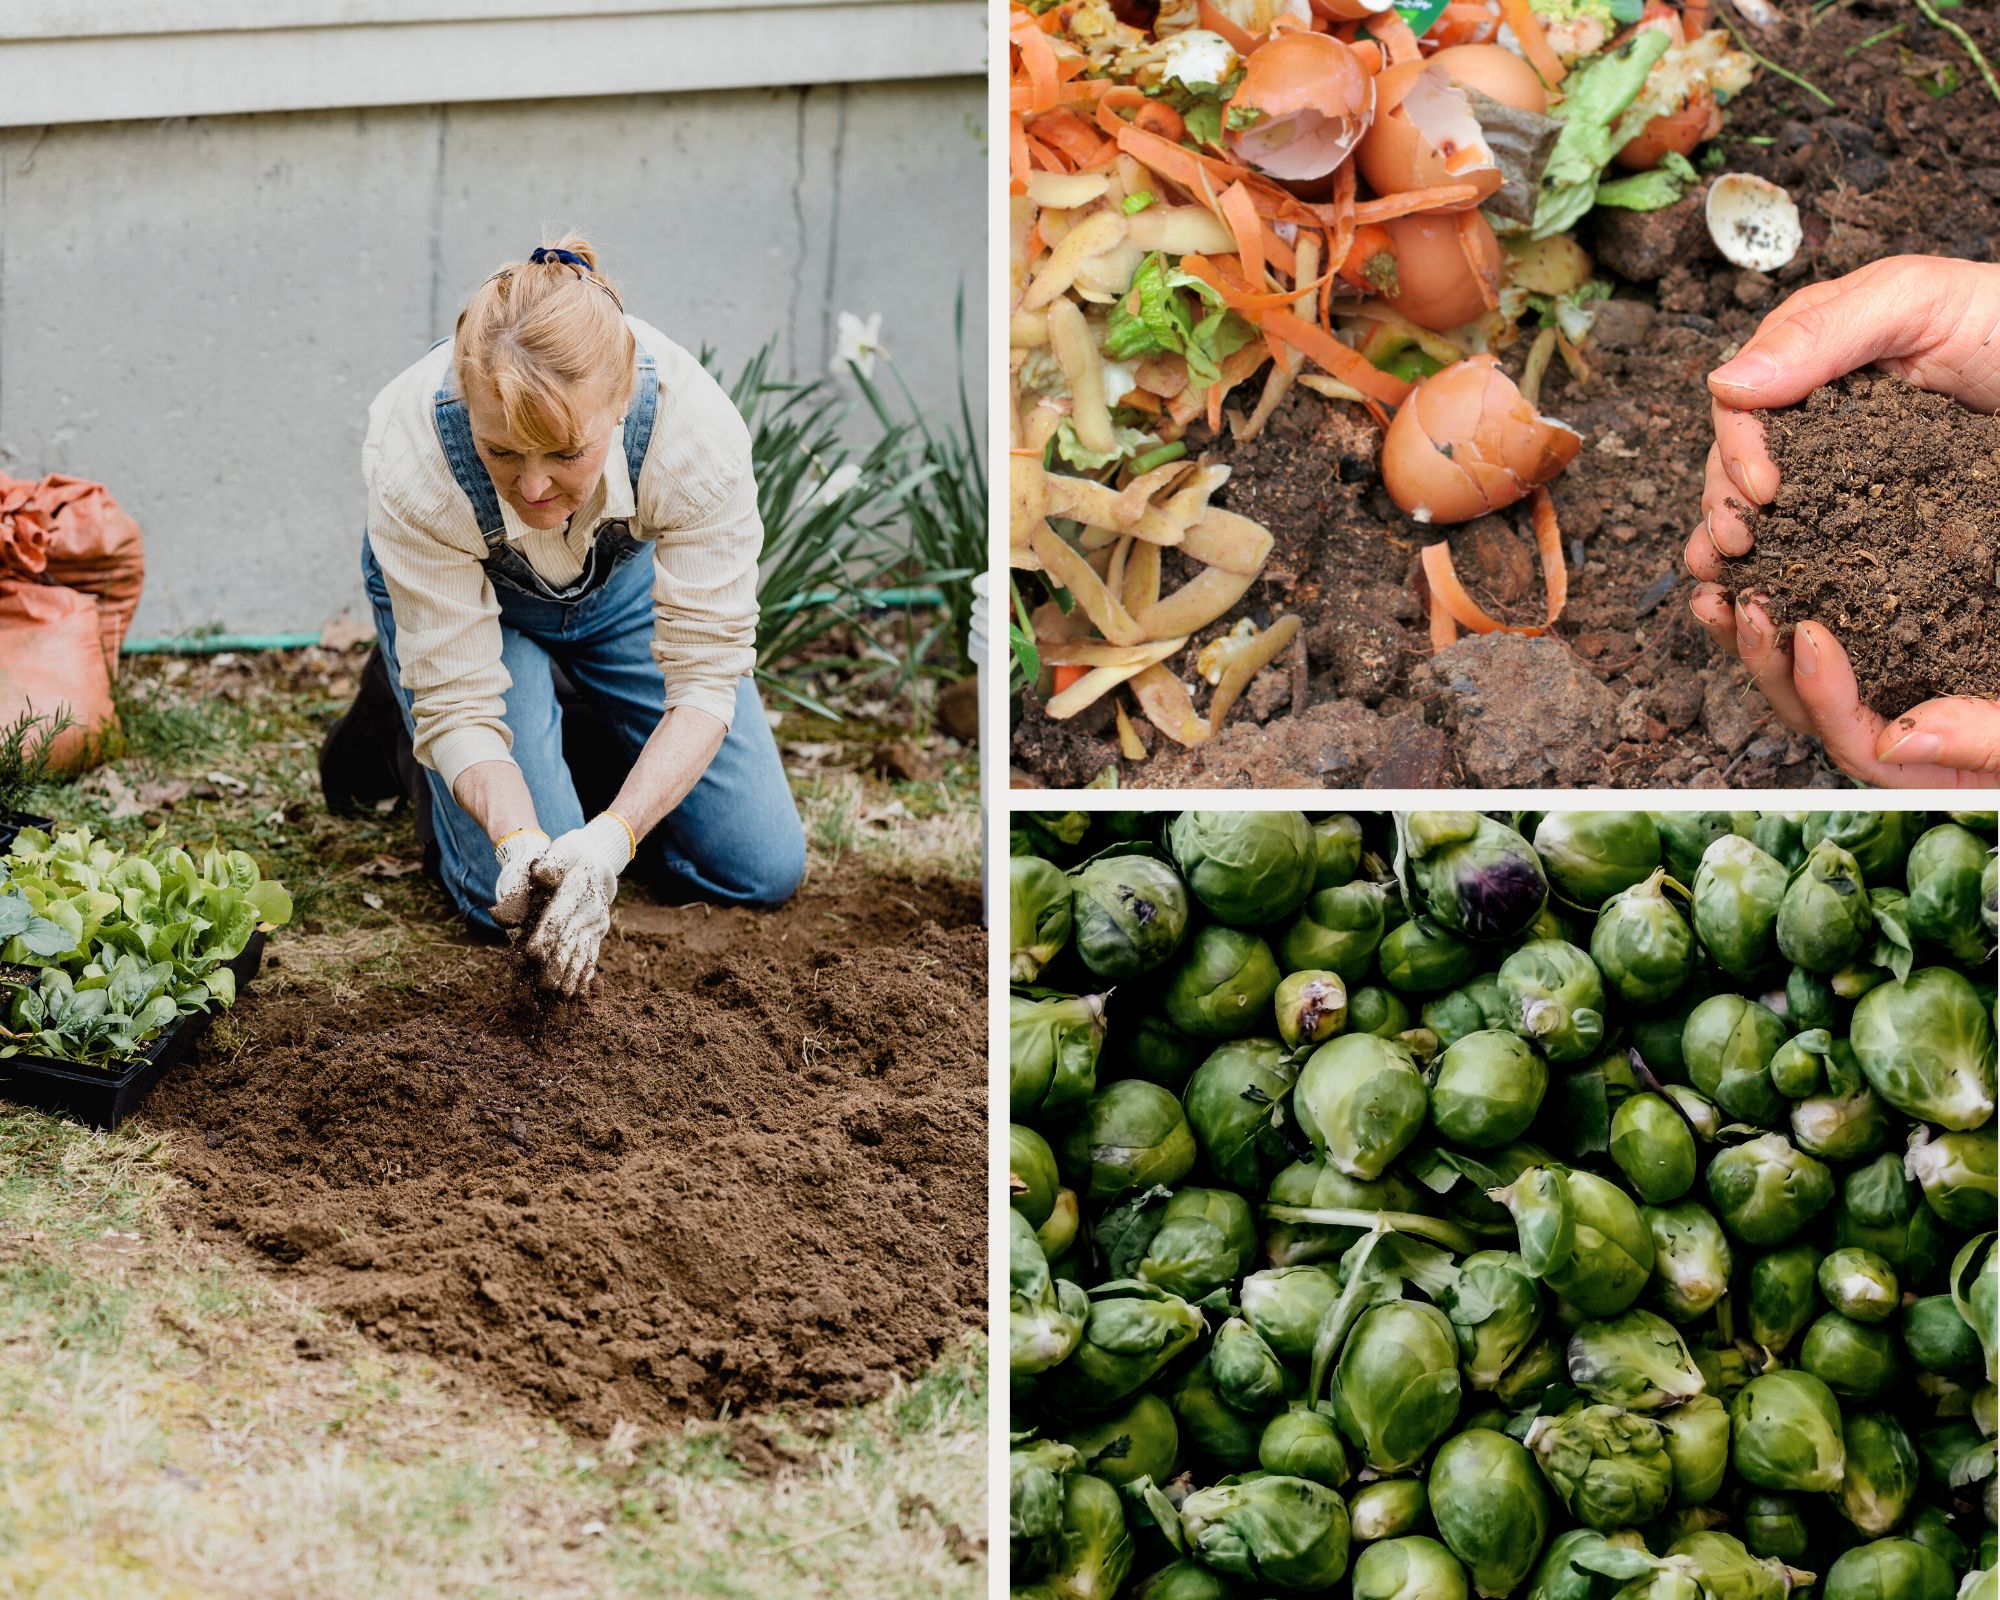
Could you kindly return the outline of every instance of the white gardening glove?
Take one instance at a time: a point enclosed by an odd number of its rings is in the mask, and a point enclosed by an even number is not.
[[[526,933],[525,952],[537,964],[540,986],[568,998],[578,995],[594,975],[602,940],[610,925],[610,911],[620,873],[634,856],[635,840],[631,829],[614,813],[608,811],[554,841],[532,864],[532,881],[551,892],[538,924]]]
[[[496,922],[505,928],[517,928],[526,920],[531,898],[531,867],[551,843],[549,835],[537,827],[515,829],[502,837],[494,846],[498,867],[495,903],[491,909]]]

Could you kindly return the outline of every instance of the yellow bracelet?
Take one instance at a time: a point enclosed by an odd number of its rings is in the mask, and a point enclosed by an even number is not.
[[[522,834],[531,833],[540,834],[545,840],[549,837],[546,832],[537,826],[529,825],[512,830],[502,836],[493,843],[496,851],[509,840]]]
[[[630,854],[627,862],[636,858],[637,848],[637,842],[636,835],[630,823],[614,810],[607,808],[602,814],[610,817],[617,821],[626,832],[630,846]]]

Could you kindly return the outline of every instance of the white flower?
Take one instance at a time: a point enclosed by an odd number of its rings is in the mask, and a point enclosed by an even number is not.
[[[810,504],[815,507],[830,505],[840,500],[861,479],[862,469],[858,463],[848,462],[840,465],[820,484],[811,497]]]
[[[888,355],[879,341],[882,313],[874,313],[864,320],[851,312],[843,311],[838,316],[836,330],[836,347],[831,366],[834,376],[844,376],[844,368],[851,365],[863,376],[872,378],[876,355]]]

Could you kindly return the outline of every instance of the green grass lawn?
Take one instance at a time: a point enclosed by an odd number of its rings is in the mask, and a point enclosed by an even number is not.
[[[179,1600],[211,1597],[620,1596],[976,1597],[985,1591],[987,1350],[975,1342],[883,1400],[838,1416],[774,1416],[646,1438],[623,1426],[607,1441],[579,1441],[458,1375],[380,1348],[171,1224],[171,1150],[139,1119],[106,1136],[0,1103],[0,1598]],[[280,657],[129,662],[121,694],[127,749],[101,773],[33,795],[32,805],[130,840],[162,823],[184,843],[220,838],[251,851],[295,892],[296,922],[279,937],[288,971],[349,985],[424,984],[452,963],[492,958],[460,941],[440,892],[411,870],[417,844],[407,812],[334,820],[320,806],[314,762],[324,721],[344,704],[358,658],[313,650]],[[798,787],[818,872],[916,869],[971,876],[979,864],[976,770],[953,745],[933,743],[942,777],[894,784],[863,775],[871,746],[894,730],[846,722],[779,734],[812,753]]]

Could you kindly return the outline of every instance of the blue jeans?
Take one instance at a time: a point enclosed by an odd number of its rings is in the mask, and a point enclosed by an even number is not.
[[[498,584],[503,662],[513,681],[504,698],[504,718],[541,827],[555,838],[587,820],[562,754],[561,719],[551,668],[557,660],[578,689],[596,703],[613,727],[629,761],[636,759],[664,714],[664,678],[649,649],[653,631],[650,552],[642,548],[623,561],[603,585],[575,603],[547,600]],[[792,895],[804,874],[805,848],[802,824],[753,679],[740,680],[732,725],[712,763],[678,807],[641,842],[635,869],[673,895],[755,906],[779,905]],[[496,892],[497,864],[487,833],[453,798],[438,773],[428,771],[443,883],[459,910],[480,930],[498,933],[490,911]],[[361,564],[379,643],[406,725],[414,732],[411,693],[403,686],[396,652],[396,629],[384,577],[364,537]]]

